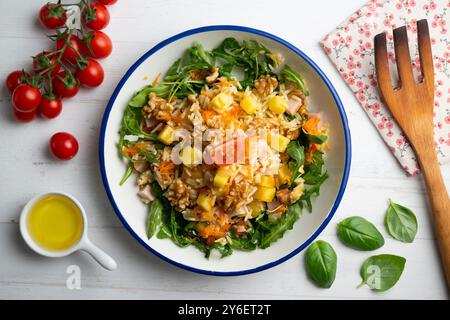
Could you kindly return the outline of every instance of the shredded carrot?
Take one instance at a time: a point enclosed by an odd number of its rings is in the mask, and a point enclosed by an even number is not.
[[[275,210],[275,212],[280,213],[286,212],[288,210],[287,206],[281,206]]]
[[[161,175],[166,178],[170,175],[171,172],[176,166],[173,162],[169,161],[164,161],[166,162],[161,162],[159,166],[159,170]]]
[[[200,112],[202,116],[203,120],[207,121],[208,120],[215,116],[216,115],[218,114],[214,111],[210,110],[201,110]]]
[[[160,120],[169,121],[173,118],[168,114],[164,114],[162,115],[158,115],[158,117],[156,117]]]
[[[309,134],[316,135],[320,133],[319,130],[318,125],[320,121],[320,119],[316,116],[312,116],[312,117],[305,121],[302,126],[305,131]]]
[[[124,146],[123,149],[122,149],[125,154],[129,157],[130,157],[134,156],[137,152],[137,148],[134,146],[128,147]]]
[[[231,109],[224,113],[221,118],[222,122],[223,122],[228,126],[232,123],[237,122],[237,119],[241,112],[241,109],[239,105],[233,105]]]

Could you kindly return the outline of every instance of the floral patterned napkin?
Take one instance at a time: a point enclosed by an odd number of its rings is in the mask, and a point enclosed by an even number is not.
[[[417,46],[417,30],[416,21],[424,18],[428,20],[430,28],[435,67],[436,78],[434,130],[435,134],[435,144],[439,159],[442,165],[450,160],[450,33],[450,0],[373,0],[350,17],[335,30],[329,34],[322,40],[321,45],[353,92],[393,153],[408,174],[413,175],[418,173],[419,169],[414,152],[406,140],[399,126],[395,123],[386,106],[382,103],[378,90],[375,76],[374,53],[373,43],[375,35],[384,31],[388,32],[388,54],[391,65],[391,71],[395,70],[395,64],[392,29],[406,24],[410,40],[410,48],[413,56],[412,63],[416,77],[420,76],[420,65]],[[396,75],[392,74],[394,80]]]

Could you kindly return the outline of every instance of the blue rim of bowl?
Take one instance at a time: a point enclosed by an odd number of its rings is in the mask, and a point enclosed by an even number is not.
[[[236,276],[249,274],[259,272],[273,267],[284,262],[299,253],[315,240],[328,224],[334,215],[344,194],[349,176],[351,160],[351,140],[347,117],[341,101],[335,89],[325,74],[307,55],[290,43],[272,34],[256,29],[247,27],[230,25],[212,25],[188,30],[173,36],[159,43],[147,52],[130,67],[117,86],[109,101],[103,117],[101,128],[99,146],[99,156],[101,173],[103,182],[106,192],[115,212],[125,227],[136,240],[148,250],[163,260],[173,265],[192,272],[208,275],[219,276]],[[130,226],[120,211],[113,197],[107,178],[105,166],[104,149],[104,144],[106,128],[110,112],[117,96],[125,83],[134,71],[149,57],[162,48],[182,38],[192,35],[211,31],[239,31],[253,34],[265,37],[279,43],[294,52],[310,65],[319,75],[324,82],[331,93],[337,106],[342,122],[344,130],[345,142],[345,165],[344,172],[338,194],[334,203],[327,217],[313,234],[302,244],[296,249],[287,255],[277,260],[252,269],[224,272],[199,269],[177,262],[165,256],[154,249],[141,239]]]

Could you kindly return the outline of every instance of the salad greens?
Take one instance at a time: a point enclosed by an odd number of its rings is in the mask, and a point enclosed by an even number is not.
[[[121,155],[131,161],[121,183],[122,185],[134,171],[130,157],[122,150],[133,143],[126,139],[129,135],[152,141],[158,147],[157,135],[142,130],[143,117],[142,113],[143,107],[147,105],[150,92],[169,101],[174,98],[182,99],[191,94],[198,93],[208,84],[194,76],[196,72],[218,68],[219,75],[237,81],[237,89],[242,90],[254,86],[254,81],[263,75],[270,75],[281,81],[294,82],[306,97],[309,93],[302,77],[286,64],[278,73],[279,59],[258,41],[250,40],[241,42],[233,38],[227,38],[218,47],[208,52],[199,42],[190,47],[184,56],[174,62],[162,79],[156,84],[144,87],[131,98],[125,111],[119,133],[120,137],[118,147]],[[328,137],[307,135],[304,131],[297,140],[291,141],[288,147],[288,153],[291,159],[289,166],[292,171],[291,183],[284,186],[293,190],[302,177],[305,185],[304,193],[296,203],[290,205],[277,221],[269,218],[269,212],[263,212],[255,219],[250,221],[252,225],[245,236],[239,236],[228,230],[227,244],[208,243],[199,236],[195,228],[195,222],[185,220],[182,214],[176,211],[165,197],[164,192],[156,181],[151,183],[152,194],[157,198],[150,203],[146,226],[147,238],[155,236],[159,239],[170,239],[180,247],[194,245],[209,258],[212,250],[216,250],[224,257],[230,255],[234,250],[251,251],[259,248],[264,249],[283,237],[286,231],[291,230],[301,215],[304,205],[311,213],[312,207],[312,198],[319,195],[321,186],[328,177],[328,173],[324,169],[323,153],[314,145],[324,143]],[[147,161],[153,163],[158,161],[156,153],[143,154]],[[312,155],[310,160],[306,160],[306,154]]]

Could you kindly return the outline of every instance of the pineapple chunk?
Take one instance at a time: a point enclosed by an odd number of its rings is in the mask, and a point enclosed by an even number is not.
[[[215,96],[211,101],[211,105],[214,111],[221,113],[226,109],[232,105],[233,101],[233,97],[226,93],[222,92]]]
[[[214,206],[215,202],[215,197],[211,195],[209,191],[207,190],[202,190],[199,195],[196,202],[200,207],[209,212],[210,211],[211,211]]]
[[[214,186],[218,187],[219,188],[224,188],[228,183],[228,182],[232,175],[229,166],[224,166],[226,167],[220,167],[217,171],[213,181]]]
[[[277,151],[282,153],[286,151],[287,147],[291,140],[279,134],[271,133],[268,136],[268,143],[271,147]]]
[[[264,206],[263,202],[259,201],[254,201],[249,204],[248,205],[248,206],[252,212],[252,216],[253,218],[257,217],[260,213],[264,211]]]
[[[175,130],[171,127],[172,126],[166,125],[163,129],[158,135],[157,137],[159,141],[160,141],[166,145],[169,145],[173,143],[174,139],[174,134]]]
[[[255,96],[251,95],[247,95],[241,100],[240,104],[241,108],[248,114],[254,114],[260,107],[260,105],[258,101]]]
[[[180,159],[185,166],[189,167],[195,164],[200,164],[202,155],[201,151],[190,146],[185,147],[180,153]]]
[[[269,188],[260,186],[255,193],[253,197],[254,197],[254,199],[265,202],[272,202],[275,196],[276,190],[275,188]]]
[[[278,181],[279,185],[290,183],[291,177],[291,173],[289,168],[288,165],[285,164],[281,166],[280,167],[278,171]]]
[[[264,187],[271,188],[275,187],[275,180],[273,176],[261,176],[261,180],[259,184],[260,186]]]
[[[288,104],[285,98],[280,96],[273,96],[268,102],[268,106],[270,110],[274,113],[278,115],[283,114],[286,110],[288,106]]]

